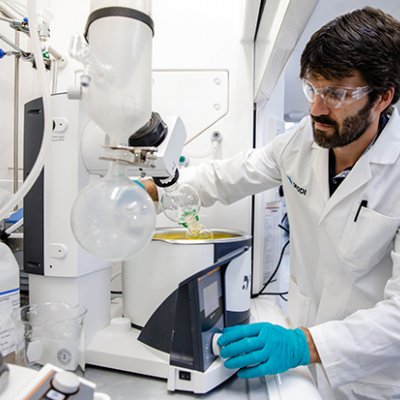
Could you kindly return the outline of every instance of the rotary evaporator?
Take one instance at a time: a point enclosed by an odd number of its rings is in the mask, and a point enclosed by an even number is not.
[[[184,221],[179,220],[183,210],[174,208],[180,186],[177,164],[186,136],[183,123],[178,116],[161,116],[151,111],[151,42],[154,29],[150,1],[91,1],[91,10],[83,37],[73,37],[70,54],[83,64],[79,85],[63,93],[54,93],[49,100],[50,109],[46,111],[44,99],[33,100],[25,106],[25,176],[30,174],[49,117],[52,122],[52,138],[42,173],[25,200],[25,240],[24,269],[30,276],[30,303],[61,302],[84,305],[88,311],[85,320],[81,367],[85,363],[168,379],[168,389],[205,393],[217,386],[236,372],[225,368],[212,349],[212,336],[226,326],[248,321],[250,306],[250,255],[251,237],[245,232],[208,230],[195,222],[198,209],[184,210]],[[163,187],[174,187],[165,203],[174,220],[196,228],[188,238],[185,229],[154,231],[156,214],[152,199],[130,178],[151,176]],[[124,306],[110,304],[111,262],[123,261]]]

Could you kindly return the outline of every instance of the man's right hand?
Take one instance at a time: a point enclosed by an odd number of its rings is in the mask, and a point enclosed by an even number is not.
[[[156,185],[153,180],[154,179],[149,178],[145,178],[147,179],[140,179],[140,182],[144,185],[145,189],[150,196],[154,202],[158,202],[159,200],[158,194],[158,190]]]

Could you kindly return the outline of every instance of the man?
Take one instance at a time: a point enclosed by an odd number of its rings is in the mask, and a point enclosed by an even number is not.
[[[311,37],[301,57],[301,76],[305,94],[310,104],[310,115],[290,131],[278,137],[263,148],[250,150],[227,160],[212,162],[184,170],[180,177],[199,191],[203,205],[208,206],[218,200],[230,204],[240,198],[283,184],[290,225],[291,257],[288,316],[294,330],[266,323],[244,325],[226,328],[219,340],[222,355],[228,368],[239,368],[238,376],[247,378],[282,372],[298,365],[315,364],[315,374],[318,386],[324,399],[400,399],[400,117],[392,106],[400,97],[400,23],[382,11],[367,7],[339,17],[324,26]]]

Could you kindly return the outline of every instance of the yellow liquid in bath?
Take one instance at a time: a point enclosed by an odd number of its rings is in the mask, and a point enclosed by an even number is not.
[[[233,233],[217,232],[213,232],[213,238],[211,239],[206,239],[199,237],[198,239],[191,237],[193,238],[187,238],[186,235],[186,231],[182,231],[184,232],[175,232],[161,233],[157,233],[153,235],[153,239],[168,240],[207,240],[224,239],[235,238],[239,236],[239,235]]]

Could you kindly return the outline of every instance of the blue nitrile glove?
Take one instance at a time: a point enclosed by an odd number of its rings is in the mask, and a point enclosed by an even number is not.
[[[310,355],[306,337],[304,333],[301,329],[287,329],[281,326],[268,323],[255,323],[253,324],[241,325],[225,328],[217,342],[221,349],[220,356],[227,359],[224,363],[225,367],[233,369],[239,369],[238,376],[242,378],[250,378],[280,373],[300,365],[307,365],[310,361]]]
[[[135,183],[144,189],[145,189],[145,187],[143,183],[139,180],[134,179],[133,182]]]

